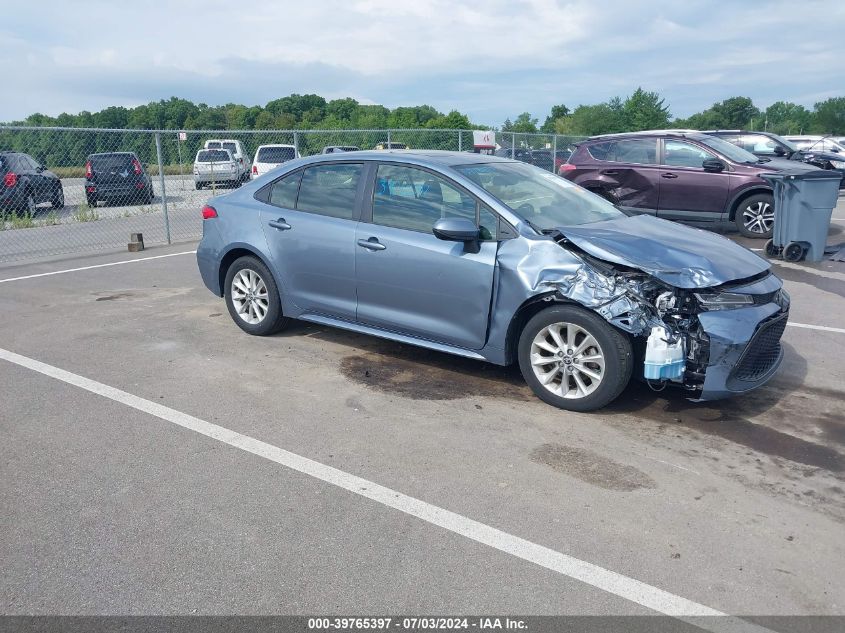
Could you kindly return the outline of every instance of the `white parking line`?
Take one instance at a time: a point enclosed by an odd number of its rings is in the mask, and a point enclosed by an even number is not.
[[[153,256],[152,256],[95,265],[36,274],[10,278],[0,279],[0,283],[12,282],[42,277],[62,274],[100,268],[140,262],[189,254],[195,254],[196,250]]]
[[[816,325],[799,323],[791,322],[787,322],[787,325],[790,326],[800,328],[817,330],[831,332],[840,333],[845,334],[845,329],[826,326],[822,326]]]
[[[451,511],[380,485],[368,480],[288,451],[227,428],[203,420],[121,390],[13,352],[0,348],[0,359],[31,370],[143,412],[343,489],[521,559],[623,598],[652,610],[689,622],[701,628],[721,633],[773,633],[767,629],[604,568],[521,538]],[[724,616],[716,618],[703,616]]]

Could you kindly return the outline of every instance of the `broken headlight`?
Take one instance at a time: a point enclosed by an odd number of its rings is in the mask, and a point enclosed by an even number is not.
[[[720,293],[695,293],[695,296],[702,308],[706,310],[719,310],[730,309],[753,305],[754,301],[752,295],[726,292]]]

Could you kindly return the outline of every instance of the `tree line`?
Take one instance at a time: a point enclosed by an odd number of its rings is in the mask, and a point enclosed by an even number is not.
[[[344,132],[340,130],[427,130],[424,136],[396,133],[391,140],[405,142],[411,147],[435,149],[467,149],[471,140],[467,133],[459,144],[457,134],[434,130],[492,129],[474,122],[455,109],[446,114],[428,105],[388,108],[381,105],[362,104],[351,98],[328,100],[316,94],[291,94],[258,107],[235,104],[212,106],[175,97],[134,107],[112,106],[97,112],[63,113],[55,117],[37,113],[12,124],[39,127],[184,130],[189,132],[187,141],[179,142],[175,134],[162,135],[164,164],[189,164],[206,137],[190,130],[268,130],[240,137],[251,153],[262,143],[292,143],[292,134],[282,135],[273,130],[317,130],[321,133],[299,135],[297,142],[303,154],[317,153],[325,145],[355,145],[367,149],[386,139],[385,134]],[[493,129],[502,132],[555,134],[577,136],[666,128],[767,130],[783,134],[845,134],[845,96],[817,102],[812,109],[782,100],[760,110],[747,96],[730,97],[684,119],[672,117],[668,104],[659,94],[639,88],[626,98],[616,97],[602,103],[570,108],[563,104],[553,106],[542,123],[526,111]],[[152,134],[43,131],[13,131],[0,129],[0,149],[24,150],[49,166],[77,166],[90,153],[109,151],[134,151],[145,163],[156,163],[155,139]],[[536,147],[544,146],[544,139],[524,137],[517,142]],[[508,145],[510,135],[500,135],[500,143]]]

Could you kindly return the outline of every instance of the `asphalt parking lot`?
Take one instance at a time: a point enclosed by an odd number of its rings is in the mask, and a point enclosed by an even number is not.
[[[135,254],[113,253],[0,267],[0,477],[0,609],[6,614],[288,614],[481,613],[613,615],[726,613],[737,615],[845,615],[843,524],[845,520],[845,263],[774,264],[793,298],[782,369],[767,387],[733,400],[699,404],[633,384],[611,409],[590,415],[558,411],[534,398],[514,368],[502,368],[337,330],[299,323],[273,338],[249,338],[231,322],[223,302],[203,288],[189,242]],[[829,241],[845,241],[845,204],[840,200]],[[763,243],[731,237],[755,249]]]

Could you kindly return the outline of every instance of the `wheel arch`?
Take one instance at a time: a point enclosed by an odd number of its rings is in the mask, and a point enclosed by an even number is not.
[[[509,365],[517,361],[517,352],[520,335],[526,323],[535,315],[548,307],[556,305],[573,305],[580,306],[579,303],[563,298],[554,291],[550,291],[529,297],[518,307],[511,318],[508,328],[505,341],[505,364]]]
[[[735,220],[737,211],[743,202],[750,197],[759,194],[765,194],[773,196],[773,190],[769,187],[763,185],[759,185],[736,194],[729,204],[728,218],[731,222]]]
[[[257,250],[245,245],[233,245],[221,258],[217,278],[219,290],[217,295],[223,297],[225,290],[225,279],[231,265],[238,259],[245,256],[253,256],[260,260],[273,275],[273,269],[266,257]],[[280,288],[278,279],[274,279],[276,286]]]

